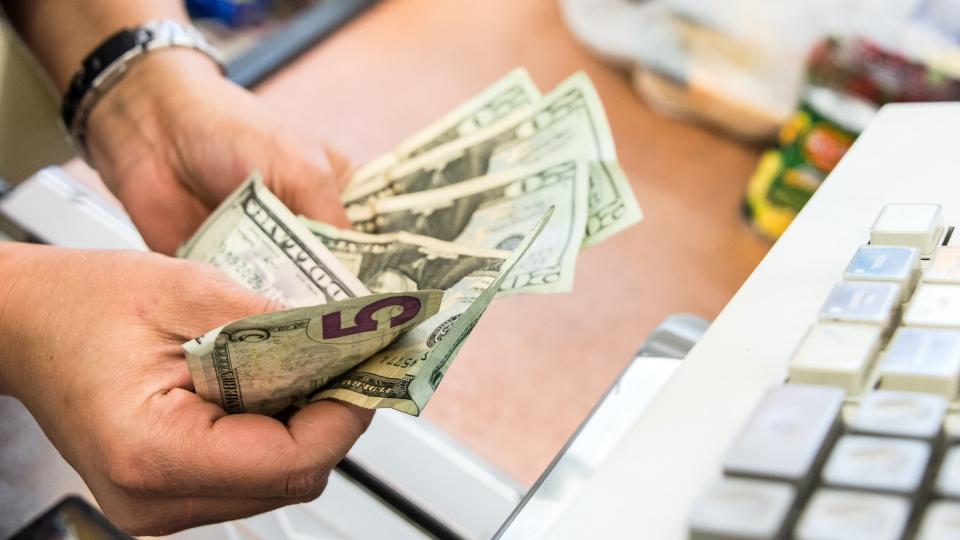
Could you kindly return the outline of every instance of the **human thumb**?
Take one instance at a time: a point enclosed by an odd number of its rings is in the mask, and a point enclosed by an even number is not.
[[[325,154],[314,159],[308,159],[299,154],[291,152],[285,156],[276,156],[270,169],[265,172],[265,183],[292,212],[310,219],[349,229],[350,224],[341,201],[339,187],[342,177],[347,171],[347,167],[341,162],[335,163]]]

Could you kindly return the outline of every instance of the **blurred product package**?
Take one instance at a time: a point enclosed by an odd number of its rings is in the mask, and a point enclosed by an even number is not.
[[[903,55],[888,50],[866,39],[857,37],[839,38],[827,38],[812,49],[807,66],[809,84],[826,87],[868,100],[874,103],[942,101],[956,100],[960,94],[960,79],[953,78],[935,65],[929,65],[921,60],[914,61]]]
[[[780,130],[779,148],[765,152],[749,183],[745,200],[745,212],[753,228],[762,235],[774,239],[779,237],[865,127],[880,106],[893,102],[960,101],[960,80],[922,63],[885,49],[863,38],[827,38],[812,49],[807,66],[808,89],[799,107]]]
[[[748,185],[744,208],[752,227],[765,237],[778,238],[880,107],[889,102],[960,100],[960,1],[949,0],[705,0],[558,0],[571,32],[593,52],[631,71],[634,89],[652,109],[671,116],[700,122],[744,140],[766,142],[778,136],[778,147],[764,153]]]
[[[878,109],[872,103],[821,87],[811,87],[792,116],[780,130],[779,148],[765,151],[754,173],[750,179],[744,204],[745,215],[754,229],[763,236],[776,239],[786,228],[844,154]]]
[[[812,47],[827,36],[862,36],[879,45],[946,72],[960,72],[957,42],[960,32],[960,3],[955,0],[809,0],[800,1],[774,0],[559,0],[565,19],[574,35],[594,52],[631,70],[635,90],[653,109],[672,116],[700,121],[733,135],[750,140],[771,140],[788,119],[805,93],[804,65]]]

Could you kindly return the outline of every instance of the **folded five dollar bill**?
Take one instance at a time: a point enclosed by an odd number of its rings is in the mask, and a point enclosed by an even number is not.
[[[427,290],[398,294],[392,293],[367,296],[315,306],[258,315],[231,323],[184,344],[187,359],[196,392],[205,399],[218,404],[228,413],[252,412],[270,414],[277,412],[312,394],[330,381],[387,346],[405,331],[438,313],[443,291]]]
[[[475,273],[444,292],[439,312],[402,335],[399,339],[332,382],[309,399],[335,398],[369,408],[389,407],[413,415],[419,415],[435,391],[465,341],[513,268],[522,260],[550,218],[553,210],[549,209],[518,244],[496,273]]]

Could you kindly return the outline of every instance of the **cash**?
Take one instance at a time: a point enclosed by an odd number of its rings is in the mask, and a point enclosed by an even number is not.
[[[253,412],[271,415],[303,399],[389,344],[405,331],[437,313],[444,292],[429,290],[367,296],[315,306],[257,315],[218,328],[184,345],[188,364],[197,394],[207,400],[218,404],[228,413]]]
[[[594,88],[585,74],[579,72],[563,82],[521,117],[510,116],[487,128],[424,152],[346,190],[343,199],[349,209],[366,204],[375,199],[436,189],[514,167],[543,165],[563,159],[583,159],[589,162],[589,204],[584,245],[592,245],[639,221],[642,215],[629,184],[616,161],[616,152],[603,108]]]
[[[260,172],[255,172],[212,213],[190,240],[179,249],[177,255],[182,258],[209,263],[222,270],[234,280],[261,295],[289,307],[311,306],[370,294],[366,287],[333,256],[264,184]]]
[[[309,401],[330,398],[340,399],[367,408],[389,407],[413,415],[419,415],[435,391],[465,341],[515,265],[522,260],[552,215],[551,208],[523,238],[497,272],[476,273],[461,281],[444,293],[439,312],[404,334],[396,341],[335,380],[311,397]]]
[[[381,199],[374,199],[363,205],[353,205],[347,213],[359,230],[386,232],[404,231],[425,235],[464,246],[499,249],[512,249],[539,220],[549,208],[554,207],[553,218],[531,247],[529,252],[502,284],[502,291],[551,293],[568,292],[573,287],[576,258],[583,241],[587,216],[588,167],[585,161],[568,160],[551,165],[510,169],[436,189]]]
[[[291,405],[301,405],[318,399],[335,398],[368,408],[389,407],[416,415],[422,411],[461,346],[517,261],[521,259],[553,212],[549,210],[509,256],[501,252],[461,256],[476,260],[449,275],[445,266],[429,265],[437,275],[421,274],[424,283],[453,283],[444,291],[406,287],[404,291],[349,299],[317,306],[263,314],[236,321],[183,344],[197,395],[220,405],[228,413],[254,412],[271,415]],[[436,243],[413,238],[409,245]],[[429,253],[420,252],[421,263],[428,262]]]
[[[572,290],[578,253],[643,218],[627,178],[619,166],[609,126],[595,90],[585,74],[575,74],[542,98],[526,71],[520,68],[379,158],[358,169],[342,197],[355,230],[345,230],[292,215],[255,173],[213,213],[179,253],[182,257],[209,262],[252,290],[294,309],[256,316],[218,328],[184,345],[197,393],[231,412],[271,413],[320,399],[335,398],[368,408],[390,407],[417,416],[430,399],[468,335],[494,297],[500,293],[558,293]]]
[[[368,234],[339,228],[302,218],[307,227],[331,252],[373,292],[399,292],[429,289],[451,290],[457,287],[465,280],[495,275],[509,256],[510,251],[473,248],[424,236],[402,232],[387,234]]]
[[[351,177],[350,186],[356,189],[365,181],[369,180],[405,160],[428,151],[436,147],[473,133],[506,117],[520,113],[528,108],[542,96],[525,68],[516,68],[506,76],[454,110],[401,143],[392,151],[358,168]]]

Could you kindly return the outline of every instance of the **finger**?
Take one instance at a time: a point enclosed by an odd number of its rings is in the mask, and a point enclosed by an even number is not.
[[[277,165],[271,169],[265,181],[270,188],[294,213],[303,215],[311,219],[346,228],[350,223],[340,200],[339,185],[336,172],[329,162],[319,165],[288,154],[287,159],[275,161]]]
[[[163,331],[171,343],[178,348],[184,342],[199,336],[212,329],[250,316],[277,311],[285,307],[280,303],[261,296],[236,283],[220,270],[208,264],[185,261],[175,261],[183,268],[176,271],[185,278],[184,282],[170,283],[172,301],[176,303],[173,307],[175,317],[166,311],[158,313],[158,319],[155,326]]]
[[[344,155],[332,148],[324,146],[324,151],[330,163],[336,179],[336,185],[338,192],[342,193],[349,181],[354,170],[350,160]]]
[[[154,185],[149,190],[137,185],[124,184],[117,194],[147,245],[153,250],[168,255],[173,255],[178,247],[189,238],[202,223],[209,213],[209,209],[201,201],[185,190],[176,182],[153,178]]]
[[[340,402],[324,401],[310,404],[291,418],[288,426],[271,417],[255,414],[227,415],[216,405],[202,401],[196,394],[177,388],[153,398],[148,404],[164,436],[161,441],[151,446],[156,455],[148,457],[150,462],[164,465],[138,469],[144,471],[134,487],[144,492],[158,492],[166,495],[295,498],[314,496],[322,489],[327,474],[343,457],[369,424],[372,412]]]
[[[98,500],[105,514],[112,523],[129,534],[158,536],[170,534],[185,529],[199,526],[244,518],[274,510],[288,505],[308,502],[314,498],[231,498],[197,497],[161,498],[151,497],[115,495],[106,497],[110,502]]]
[[[287,423],[292,437],[302,448],[310,448],[324,446],[329,456],[326,462],[335,464],[342,460],[359,436],[364,433],[372,420],[375,411],[337,400],[320,400],[306,406],[293,415]],[[349,434],[353,437],[330,438],[328,432]]]

